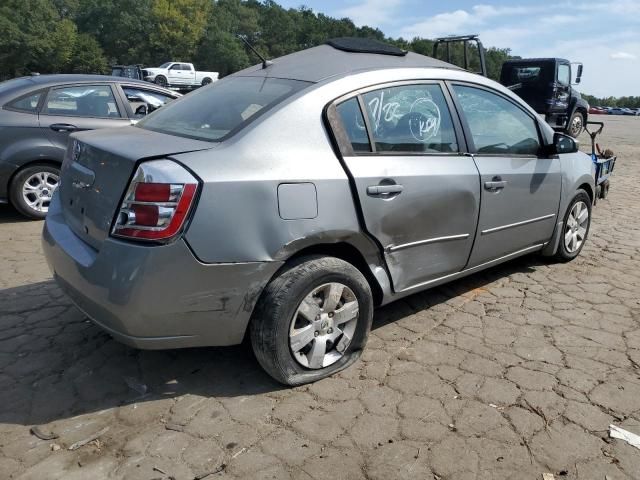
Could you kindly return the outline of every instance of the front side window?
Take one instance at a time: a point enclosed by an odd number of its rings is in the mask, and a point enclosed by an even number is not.
[[[11,109],[29,113],[36,113],[38,104],[42,95],[42,92],[36,92],[22,97],[7,104],[7,107]]]
[[[516,105],[499,95],[483,89],[458,85],[454,85],[455,94],[466,118],[477,153],[482,154],[505,154],[536,155],[540,148],[539,138],[535,120]]]
[[[560,64],[559,66],[558,64],[558,82],[562,84],[563,85],[567,86],[570,84],[571,78],[570,68],[569,65],[564,64]]]
[[[352,146],[354,152],[370,152],[371,150],[363,116],[356,96],[340,104],[336,108],[337,112],[340,117],[344,130]]]
[[[52,115],[91,117],[108,118],[120,118],[120,114],[111,87],[107,85],[82,85],[78,86],[65,87],[52,89],[49,94],[45,103],[44,113]]]
[[[228,77],[206,88],[200,89],[162,108],[140,121],[137,126],[162,133],[209,141],[220,141],[242,128],[251,120],[311,84],[307,82],[287,79],[257,77]]]
[[[440,86],[436,84],[418,84],[385,88],[369,92],[363,95],[364,104],[372,130],[376,151],[383,152],[448,153],[458,151],[458,146],[450,113]]]
[[[122,86],[123,90],[133,112],[138,116],[150,113],[174,99],[174,97],[153,91],[149,90]],[[144,114],[142,113],[142,109],[144,110]]]

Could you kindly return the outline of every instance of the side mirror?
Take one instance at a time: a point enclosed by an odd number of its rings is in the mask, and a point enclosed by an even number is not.
[[[555,149],[557,154],[574,153],[578,151],[579,146],[577,141],[573,138],[567,135],[557,132],[554,135],[554,143]]]
[[[579,84],[581,82],[581,78],[583,71],[583,66],[582,64],[578,64],[577,72],[576,75],[575,84]]]
[[[146,116],[149,112],[146,104],[145,104],[138,106],[135,111],[135,115],[138,116]]]

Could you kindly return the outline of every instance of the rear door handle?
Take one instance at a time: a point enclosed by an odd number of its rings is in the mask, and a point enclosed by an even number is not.
[[[485,189],[491,191],[496,191],[505,188],[507,181],[503,181],[498,177],[490,181],[485,182],[484,185]]]
[[[373,185],[367,187],[367,194],[373,196],[389,194],[400,194],[403,190],[403,185],[397,184],[390,185]]]
[[[58,132],[72,132],[78,130],[78,129],[75,125],[62,123],[58,123],[50,125],[50,129],[51,129]]]

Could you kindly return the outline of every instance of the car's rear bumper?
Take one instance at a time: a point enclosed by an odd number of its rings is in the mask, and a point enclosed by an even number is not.
[[[280,266],[281,262],[262,262],[215,264],[204,264],[197,260],[185,242],[181,240],[169,245],[161,246],[140,245],[108,238],[97,252],[74,234],[65,223],[58,202],[54,199],[45,223],[43,234],[43,247],[46,259],[56,281],[78,307],[90,318],[121,342],[138,348],[155,349],[238,344],[242,341],[253,308],[265,285]]]

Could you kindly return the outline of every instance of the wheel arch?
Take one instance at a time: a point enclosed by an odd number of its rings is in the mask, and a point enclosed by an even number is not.
[[[593,203],[595,193],[592,185],[587,183],[583,183],[577,187],[579,188],[575,189],[577,190],[581,189],[587,192],[587,193],[590,198],[591,202]]]
[[[274,274],[273,278],[277,277],[281,270],[286,268],[293,262],[305,257],[318,255],[336,257],[349,263],[359,270],[368,282],[371,289],[375,307],[381,305],[384,297],[384,291],[379,280],[373,272],[363,253],[356,247],[352,244],[347,242],[337,242],[335,243],[320,243],[307,246],[295,252],[286,259],[284,265]]]
[[[47,158],[40,158],[38,159],[30,160],[20,164],[14,170],[9,176],[5,187],[7,193],[8,199],[10,195],[10,190],[13,182],[16,176],[23,170],[32,166],[37,165],[47,165],[56,167],[60,168],[63,163],[58,160]]]

